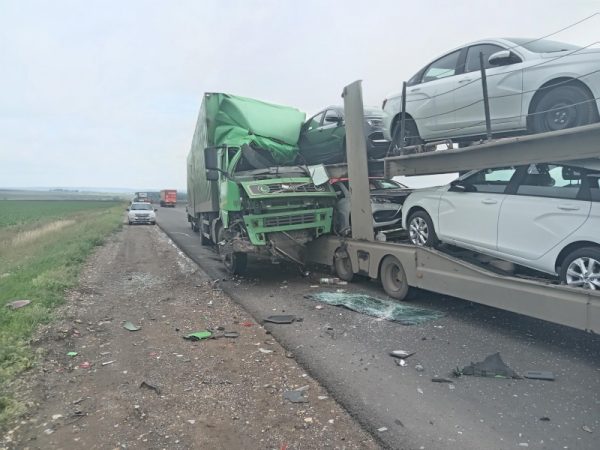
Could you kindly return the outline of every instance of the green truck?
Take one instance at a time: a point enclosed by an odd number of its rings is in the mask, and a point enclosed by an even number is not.
[[[202,245],[215,245],[227,269],[233,273],[242,273],[246,267],[248,254],[265,255],[275,260],[286,259],[304,265],[304,245],[321,235],[331,232],[333,211],[336,195],[329,183],[322,176],[318,168],[296,164],[299,134],[306,115],[295,109],[222,93],[205,93],[187,161],[188,219],[193,230],[200,233]]]

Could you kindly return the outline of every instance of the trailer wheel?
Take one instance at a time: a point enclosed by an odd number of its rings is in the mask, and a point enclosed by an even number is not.
[[[190,222],[190,225],[193,232],[199,232],[199,228],[197,223],[196,221],[192,219]]]
[[[351,260],[347,252],[337,249],[334,255],[334,265],[337,276],[341,279],[348,282],[352,281],[354,274],[352,266]]]
[[[403,300],[407,296],[409,287],[404,269],[399,260],[395,256],[388,255],[382,260],[380,275],[382,284],[385,291],[389,296],[398,300]]]

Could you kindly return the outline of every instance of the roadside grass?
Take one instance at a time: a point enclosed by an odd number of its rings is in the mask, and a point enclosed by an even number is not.
[[[23,205],[6,205],[0,200],[0,430],[11,419],[23,411],[23,406],[10,395],[9,385],[21,373],[35,363],[35,355],[28,342],[38,325],[50,322],[53,317],[53,310],[64,301],[66,290],[77,285],[79,273],[82,265],[95,247],[102,244],[106,236],[121,227],[125,204],[114,202],[19,202]],[[31,299],[31,304],[14,311],[5,305],[15,299]],[[11,214],[11,219],[7,220],[4,214],[7,209]]]

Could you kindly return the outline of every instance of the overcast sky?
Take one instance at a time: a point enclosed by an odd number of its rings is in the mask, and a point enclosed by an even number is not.
[[[122,1],[0,0],[0,187],[74,186],[150,188],[186,188],[185,162],[203,92],[227,92],[293,106],[310,113],[330,104],[341,104],[340,94],[344,85],[362,78],[365,103],[379,106],[387,93],[399,90],[402,83],[433,58],[454,47],[485,37],[536,37],[553,32],[600,9],[598,0],[440,1],[314,1],[310,0]],[[556,36],[552,38],[586,46],[600,39],[600,16]]]

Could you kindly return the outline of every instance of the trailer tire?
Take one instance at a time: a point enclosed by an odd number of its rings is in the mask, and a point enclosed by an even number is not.
[[[192,219],[190,222],[190,225],[193,232],[199,232],[199,228],[197,222]]]
[[[201,243],[202,246],[206,246],[210,244],[211,240],[204,235],[203,219],[202,215],[200,215],[198,228],[200,233]]]
[[[347,252],[337,249],[334,255],[334,265],[335,271],[338,277],[344,281],[351,282],[354,276],[351,260]],[[345,256],[341,255],[345,252]]]
[[[381,266],[380,276],[383,287],[386,293],[391,297],[398,300],[404,300],[408,294],[409,286],[407,280],[406,274],[402,265],[396,257],[389,255],[383,259]]]

